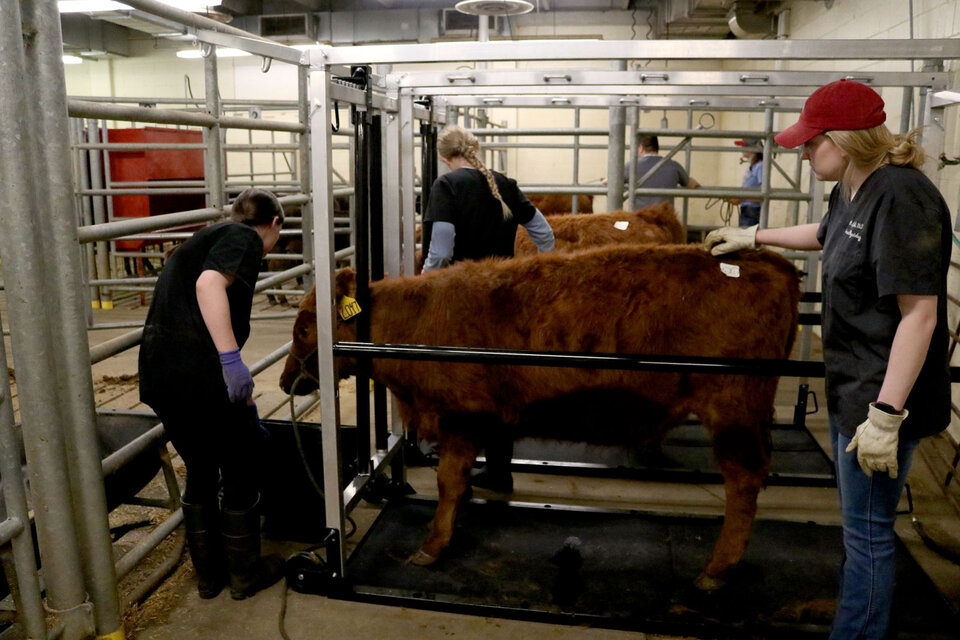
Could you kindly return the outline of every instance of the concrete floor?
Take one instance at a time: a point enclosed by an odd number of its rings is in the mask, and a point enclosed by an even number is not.
[[[638,633],[544,624],[354,603],[288,592],[286,626],[290,638],[403,638],[424,637],[601,639],[658,637]],[[279,638],[278,623],[283,586],[277,585],[241,603],[232,601],[226,592],[211,601],[199,600],[188,561],[128,619],[128,636],[146,640],[201,638]],[[693,514],[722,514],[723,490],[721,485],[690,485],[516,473],[515,499],[522,500]],[[760,495],[758,518],[836,524],[840,521],[836,489],[770,487]],[[910,477],[914,501],[914,514],[931,530],[946,537],[941,539],[960,548],[960,517],[941,492],[942,475],[937,476],[924,461],[925,456],[919,456]],[[145,409],[137,400],[136,382],[126,377],[136,373],[136,349],[94,366],[94,381],[98,404],[104,408]],[[910,551],[955,608],[960,602],[960,569],[926,549],[907,517],[902,517],[896,529]],[[256,322],[242,356],[248,364],[261,358],[289,339],[293,319]],[[276,419],[290,418],[284,395],[277,387],[282,361],[257,376],[255,394],[262,415],[277,407]],[[96,322],[116,322],[144,317],[146,311],[133,300],[110,311],[95,311]],[[435,470],[416,467],[409,472],[409,481],[422,495],[436,495]],[[788,419],[796,396],[797,380],[784,378],[778,398],[777,414]],[[823,447],[828,441],[824,408],[809,417],[809,427]],[[352,513],[359,526],[357,541],[376,516],[377,509],[363,503]],[[351,386],[342,387],[342,413],[350,416],[356,403]],[[125,331],[91,331],[91,345],[103,341]],[[271,307],[259,295],[253,313],[276,312],[289,308]],[[304,545],[279,545],[267,541],[267,549],[289,553]],[[810,383],[823,404],[822,380]],[[942,448],[931,456],[944,456]],[[320,421],[314,414],[306,419]]]

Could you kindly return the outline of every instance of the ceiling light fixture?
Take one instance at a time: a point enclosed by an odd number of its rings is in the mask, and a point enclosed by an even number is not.
[[[72,65],[81,64],[83,61],[83,59],[77,55],[66,54],[62,55],[62,64],[68,65]]]
[[[251,56],[252,54],[238,49],[228,48],[216,48],[217,58],[224,57],[238,57]],[[198,59],[204,57],[200,48],[191,48],[177,51],[176,56],[185,59]]]
[[[110,0],[58,0],[58,8],[60,13],[98,13],[114,11],[133,11],[132,7],[121,2]],[[208,0],[158,0],[169,6],[191,12],[206,12],[218,6],[221,2]]]
[[[525,14],[533,10],[534,6],[529,2],[525,0],[462,0],[455,5],[455,9],[462,13],[481,16],[509,16]]]

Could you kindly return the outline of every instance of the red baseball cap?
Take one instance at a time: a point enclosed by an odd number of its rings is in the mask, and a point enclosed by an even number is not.
[[[864,84],[848,80],[840,80],[828,84],[815,91],[806,101],[797,123],[775,136],[775,140],[781,147],[790,148],[800,146],[817,135],[829,130],[855,130],[866,129],[878,126],[885,122],[884,102],[878,93]]]

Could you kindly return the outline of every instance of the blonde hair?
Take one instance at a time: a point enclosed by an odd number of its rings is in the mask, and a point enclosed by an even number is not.
[[[438,136],[437,149],[439,155],[445,158],[451,158],[462,157],[472,166],[480,171],[484,176],[493,196],[500,202],[504,220],[511,220],[513,213],[502,197],[497,186],[493,173],[485,166],[480,158],[478,140],[472,133],[457,125],[451,125],[444,128]]]
[[[849,157],[850,161],[841,179],[844,191],[848,195],[852,174],[855,169],[872,171],[886,164],[919,168],[924,164],[926,154],[919,142],[922,133],[920,128],[913,129],[905,136],[891,133],[884,124],[875,127],[861,130],[831,130],[824,133],[837,147]]]

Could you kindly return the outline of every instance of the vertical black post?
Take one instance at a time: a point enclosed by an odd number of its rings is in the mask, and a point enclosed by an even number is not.
[[[427,107],[430,118],[427,122],[420,122],[421,145],[421,187],[420,208],[421,218],[425,214],[432,185],[437,176],[436,165],[436,143],[435,132],[432,122],[432,101],[429,97],[422,101],[417,102],[422,105]],[[422,228],[421,238],[422,252],[422,261],[426,261],[431,239],[431,228],[424,224]]]
[[[369,67],[359,66],[352,70],[352,78],[367,91],[367,104],[362,107],[351,106],[355,136],[355,258],[357,273],[357,300],[363,312],[357,316],[357,342],[370,342],[370,294],[369,290],[370,270],[369,222],[370,156],[370,98]],[[357,475],[369,473],[370,459],[370,425],[369,386],[371,363],[369,357],[359,358],[356,377],[357,461]]]
[[[382,119],[380,115],[374,115],[371,119],[369,135],[369,156],[370,160],[369,189],[370,235],[371,279],[375,281],[383,279],[385,274],[384,257],[382,166]],[[375,446],[378,451],[386,451],[388,443],[387,399],[385,386],[375,382],[374,389],[374,418]]]
[[[794,413],[793,424],[794,428],[801,429],[805,428],[805,424],[806,420],[809,389],[809,385],[805,384],[800,384],[798,390],[798,395]]]

